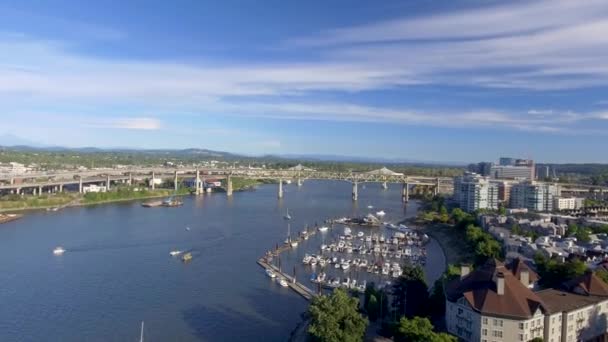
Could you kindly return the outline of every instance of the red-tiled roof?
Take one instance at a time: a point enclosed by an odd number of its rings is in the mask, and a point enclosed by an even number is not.
[[[583,275],[570,281],[565,283],[564,286],[567,290],[571,291],[575,291],[579,288],[585,295],[608,297],[608,284],[607,284],[599,278],[592,272],[588,272]]]
[[[470,306],[479,312],[490,315],[518,318],[530,318],[542,304],[540,298],[533,292],[519,281],[502,263],[497,260],[489,260],[486,264],[478,268],[462,279],[457,279],[446,285],[446,295],[449,300],[454,302],[463,297],[467,300]],[[502,273],[504,277],[504,294],[500,295],[497,293],[496,282],[496,273]]]

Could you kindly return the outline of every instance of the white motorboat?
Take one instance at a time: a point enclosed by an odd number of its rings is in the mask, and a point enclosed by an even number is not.
[[[359,266],[362,268],[366,268],[368,265],[368,261],[365,259],[364,259],[360,261]]]
[[[371,234],[370,236],[366,236],[365,238],[365,242],[372,242],[372,239]]]
[[[330,229],[326,226],[322,226],[318,228],[318,231],[323,232],[329,231],[327,230]]]
[[[280,278],[279,283],[282,287],[288,287],[288,283],[285,278]]]
[[[338,269],[342,266],[341,265],[340,263],[335,263],[334,268]]]
[[[361,238],[364,237],[365,234],[362,232],[358,232],[357,235],[357,237]]]
[[[302,264],[309,264],[311,260],[312,257],[309,255],[305,255],[305,257],[304,257],[302,262],[304,263]]]
[[[53,254],[56,255],[61,255],[66,251],[63,247],[59,246],[57,247],[53,250]]]
[[[346,270],[349,269],[350,265],[350,264],[345,262],[344,264],[343,262],[341,266],[342,270]]]
[[[368,209],[372,209],[375,208],[371,205],[368,205],[367,207]]]
[[[344,235],[350,235],[351,233],[351,228],[349,227],[344,227]]]
[[[176,256],[182,253],[182,251],[176,250],[172,251],[170,253],[171,256]]]
[[[276,276],[276,275],[273,270],[269,269],[265,269],[267,270],[265,271],[267,275],[271,278],[275,278]]]
[[[297,240],[293,240],[292,242],[291,240],[291,247],[296,247],[298,246],[298,242]]]
[[[383,210],[379,210],[381,211],[376,212],[376,216],[381,217],[385,216],[386,214]]]

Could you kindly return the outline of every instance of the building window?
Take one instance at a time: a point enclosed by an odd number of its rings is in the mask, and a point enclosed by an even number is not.
[[[482,329],[482,336],[487,336],[487,329]]]
[[[463,309],[462,308],[458,308],[458,313],[460,316],[463,312]]]
[[[485,316],[483,319],[483,324],[488,324],[488,320]]]
[[[519,324],[519,329],[523,330],[524,328],[524,324],[525,323],[521,322]]]
[[[523,334],[519,334],[519,341],[524,341],[524,335]]]
[[[493,333],[493,337],[497,337],[502,338],[502,331],[496,330],[494,330]]]

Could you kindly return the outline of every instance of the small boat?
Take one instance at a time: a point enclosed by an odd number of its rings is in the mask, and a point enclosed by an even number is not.
[[[361,238],[364,237],[365,234],[362,232],[358,232],[357,235],[357,237]]]
[[[344,227],[344,235],[350,235],[351,233],[351,228],[349,227]]]
[[[182,253],[182,251],[176,250],[172,251],[170,253],[171,256],[176,256]]]
[[[381,217],[385,216],[386,214],[383,210],[379,210],[381,211],[376,212],[376,216]]]
[[[59,246],[57,247],[53,250],[53,254],[56,255],[61,255],[66,251],[63,247]]]
[[[268,268],[268,269],[265,270],[266,274],[271,278],[275,278],[276,276],[276,275],[273,270],[272,270]]]
[[[282,287],[288,287],[288,283],[285,278],[280,278],[279,283]]]
[[[167,199],[166,199],[162,202],[162,206],[167,207],[177,207],[183,205],[183,202],[180,200],[172,197]]]
[[[371,205],[368,205],[367,207],[368,209],[372,209],[375,208]]]
[[[326,226],[322,226],[318,228],[318,231],[323,232],[324,232],[328,231],[328,227]]]
[[[186,227],[185,229],[186,231],[190,231],[190,227]]]
[[[182,257],[182,261],[185,262],[190,261],[192,258],[192,254],[189,252],[185,254]]]
[[[292,240],[290,244],[291,246],[292,247],[296,247],[298,246],[298,242],[297,240],[293,240],[293,242]]]
[[[287,220],[291,220],[292,218],[290,214],[289,215],[289,211],[287,208],[286,213],[284,216],[284,219]]]

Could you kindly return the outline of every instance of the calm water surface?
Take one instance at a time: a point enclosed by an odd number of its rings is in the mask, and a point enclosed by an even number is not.
[[[285,186],[285,198],[277,200],[276,185],[261,186],[256,191],[236,193],[230,199],[221,193],[187,198],[180,208],[142,208],[138,202],[69,209],[58,212],[41,212],[29,214],[22,220],[0,225],[0,341],[139,341],[140,321],[145,321],[145,341],[285,341],[307,307],[307,302],[293,292],[270,281],[255,261],[268,249],[285,239],[287,227],[282,217],[287,207],[294,218],[291,223],[293,233],[327,218],[368,213],[367,205],[387,211],[386,220],[396,220],[415,214],[417,204],[411,201],[405,209],[400,200],[400,187],[394,185],[384,192],[378,184],[360,185],[358,204],[350,200],[351,185],[345,182],[307,181],[301,189],[293,185]],[[302,274],[312,273],[297,263],[306,252],[316,253],[324,237],[319,234],[285,256],[285,262],[296,264]],[[431,282],[442,272],[445,262],[437,243],[431,241],[426,271]],[[168,255],[172,249],[193,250],[194,258],[188,265]],[[54,256],[51,251],[60,244],[68,250],[63,256]]]

